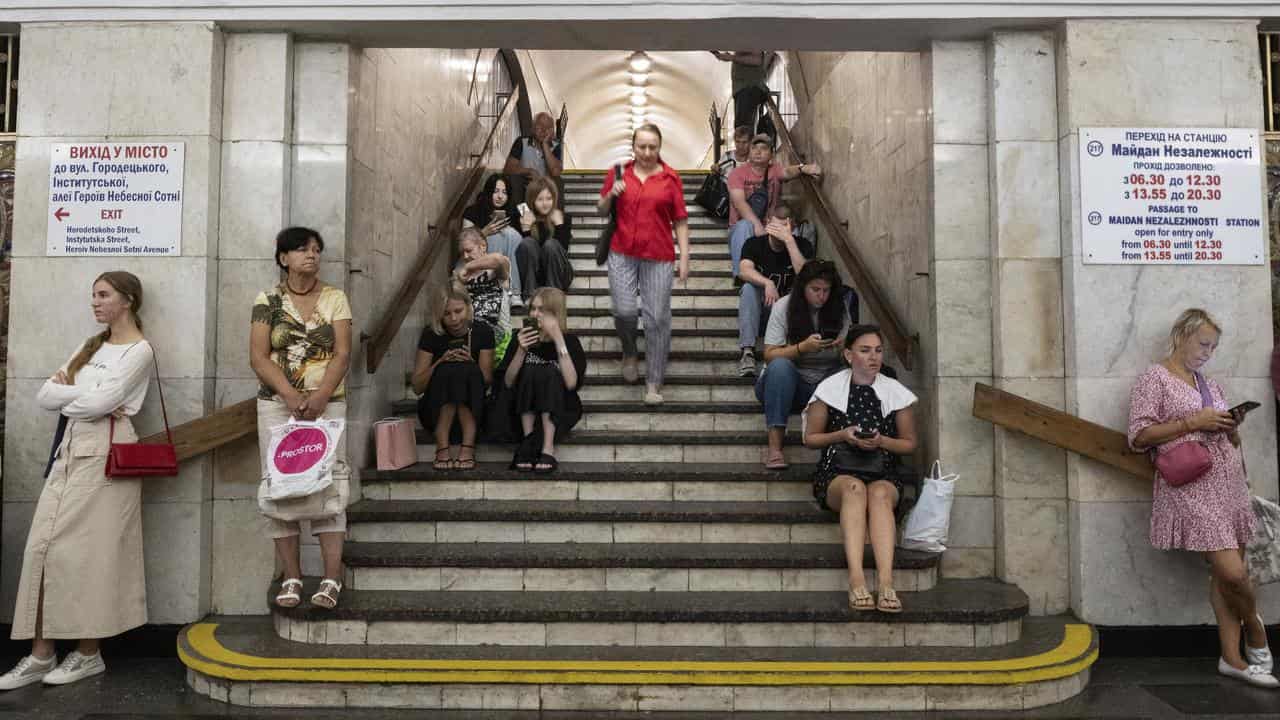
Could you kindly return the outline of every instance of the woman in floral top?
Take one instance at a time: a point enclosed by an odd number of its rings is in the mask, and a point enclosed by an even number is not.
[[[250,351],[252,368],[261,382],[257,405],[259,444],[263,457],[262,486],[265,490],[271,429],[291,419],[344,418],[346,408],[344,379],[350,364],[352,314],[344,291],[322,283],[318,275],[324,243],[317,231],[293,226],[278,233],[275,261],[285,273],[282,283],[258,295],[252,311]],[[333,484],[316,498],[308,497],[277,501],[268,500],[260,488],[259,503],[266,517],[285,576],[275,602],[285,608],[300,604],[302,587],[299,554],[299,519],[310,519],[311,533],[319,538],[326,574],[310,603],[327,610],[336,606],[341,588],[342,549],[346,528],[345,506],[349,495],[349,469],[345,461],[345,441],[339,441],[333,471]]]

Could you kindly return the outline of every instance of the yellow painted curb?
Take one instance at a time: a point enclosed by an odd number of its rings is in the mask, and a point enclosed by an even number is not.
[[[609,684],[763,685],[1004,685],[1049,681],[1074,675],[1091,666],[1099,654],[1092,646],[1092,629],[1084,624],[1065,625],[1063,641],[1050,651],[1027,657],[982,661],[905,662],[751,662],[465,660],[370,659],[352,658],[270,658],[253,656],[229,650],[215,638],[216,623],[199,623],[187,629],[187,642],[199,657],[178,648],[183,664],[208,676],[234,680],[264,681],[382,683]]]

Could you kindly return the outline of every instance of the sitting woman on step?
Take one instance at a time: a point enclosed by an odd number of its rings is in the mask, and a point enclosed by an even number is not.
[[[490,252],[498,253],[507,258],[513,271],[509,276],[511,291],[517,299],[522,298],[519,274],[513,270],[517,267],[517,251],[523,238],[519,230],[519,218],[509,194],[508,181],[500,174],[495,173],[487,179],[475,202],[464,210],[464,227],[473,227],[479,230],[484,237]]]
[[[301,603],[300,520],[307,519],[313,536],[318,537],[324,566],[324,578],[309,602],[322,610],[336,607],[342,587],[342,555],[346,529],[345,507],[349,498],[349,470],[345,456],[346,441],[338,442],[330,487],[318,495],[275,502],[267,499],[264,491],[269,474],[271,430],[290,421],[345,418],[345,378],[350,362],[352,312],[345,292],[322,282],[318,276],[324,243],[317,231],[303,227],[290,227],[277,234],[275,259],[283,274],[282,282],[256,296],[251,316],[250,365],[260,382],[256,410],[261,464],[260,507],[268,521],[268,527],[284,577],[275,603],[282,607],[294,607]]]
[[[517,252],[517,261],[520,278],[519,286],[526,301],[540,287],[551,287],[567,292],[572,282],[574,274],[568,250],[571,239],[571,222],[557,206],[558,192],[554,181],[546,177],[537,177],[529,183],[526,198],[526,207],[519,220],[523,238]]]
[[[523,437],[514,455],[510,469],[549,474],[558,468],[555,444],[566,435],[582,416],[582,406],[578,393],[586,374],[586,356],[577,337],[568,332],[565,293],[553,288],[543,288],[535,293],[529,304],[529,316],[516,337],[517,345],[507,355],[508,362],[502,374],[505,387],[515,394],[510,405],[519,416]]]
[[[489,253],[485,236],[473,228],[464,228],[459,235],[458,246],[459,258],[454,270],[454,277],[465,286],[472,302],[474,322],[487,324],[495,337],[494,362],[500,363],[510,340],[511,318],[508,284],[511,266],[509,260],[500,253]]]
[[[884,349],[880,329],[872,324],[851,327],[842,353],[849,368],[825,379],[818,385],[804,413],[804,444],[822,451],[813,482],[814,495],[820,507],[838,513],[849,572],[849,606],[855,610],[877,609],[887,613],[900,613],[903,607],[893,588],[893,560],[896,535],[894,511],[903,489],[894,472],[899,456],[912,454],[917,445],[912,406],[918,398],[899,382],[881,374]],[[866,586],[863,563],[868,524],[877,573],[878,602],[874,601]]]
[[[142,285],[136,276],[123,271],[104,272],[93,283],[91,299],[93,318],[107,329],[83,342],[75,354],[44,383],[35,398],[42,408],[60,413],[58,429],[23,554],[11,635],[14,640],[32,639],[32,652],[0,678],[0,690],[10,690],[33,684],[62,685],[105,672],[99,640],[147,623],[142,524],[142,479],[104,476],[111,438],[124,444],[138,441],[132,421],[144,401],[153,371],[153,350],[141,331]],[[58,665],[54,640],[78,639],[78,645]]]
[[[475,321],[472,301],[465,288],[455,279],[436,293],[429,324],[422,332],[411,382],[414,392],[419,393],[418,416],[425,430],[434,433],[436,447],[433,468],[437,470],[471,470],[476,468],[475,449],[478,424],[483,414],[486,388],[492,381],[494,344],[493,332],[486,323]],[[453,440],[461,440],[457,454],[453,452]],[[452,432],[456,419],[460,432]]]
[[[768,443],[764,464],[767,469],[780,470],[788,468],[783,449],[788,416],[803,409],[819,383],[845,365],[839,348],[850,323],[848,313],[842,301],[843,286],[834,266],[830,261],[808,261],[796,276],[789,294],[776,301],[771,310],[764,341],[764,357],[767,365],[755,384],[755,395],[764,406]]]
[[[1272,673],[1273,663],[1255,593],[1244,561],[1244,550],[1252,537],[1255,523],[1237,427],[1244,415],[1233,416],[1220,384],[1200,374],[1218,346],[1222,329],[1203,309],[1188,309],[1179,316],[1170,333],[1167,357],[1141,374],[1131,389],[1128,436],[1132,450],[1153,451],[1156,468],[1150,526],[1150,543],[1157,549],[1202,552],[1210,570],[1210,603],[1218,621],[1221,652],[1217,672],[1261,687],[1276,688],[1280,683]],[[1185,472],[1197,459],[1208,462],[1208,468],[1197,476]],[[1243,658],[1240,651],[1242,629],[1246,646]]]

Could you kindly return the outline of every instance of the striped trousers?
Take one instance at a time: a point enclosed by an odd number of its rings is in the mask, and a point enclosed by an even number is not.
[[[637,354],[636,342],[637,322],[641,309],[637,302],[637,295],[641,296],[646,346],[646,383],[660,387],[664,380],[671,343],[672,316],[671,299],[674,276],[674,263],[649,260],[632,257],[613,252],[609,255],[608,270],[612,312],[624,355],[633,356]]]

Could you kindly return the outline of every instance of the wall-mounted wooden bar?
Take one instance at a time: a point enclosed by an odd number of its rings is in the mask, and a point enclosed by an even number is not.
[[[972,415],[978,418],[1084,456],[1148,481],[1154,478],[1154,468],[1146,455],[1130,452],[1124,434],[1044,405],[978,382],[975,386]]]
[[[211,414],[171,428],[178,461],[184,461],[239,439],[257,433],[256,399],[252,398],[226,407]],[[166,441],[165,433],[159,432],[138,441],[144,443],[162,443]]]

